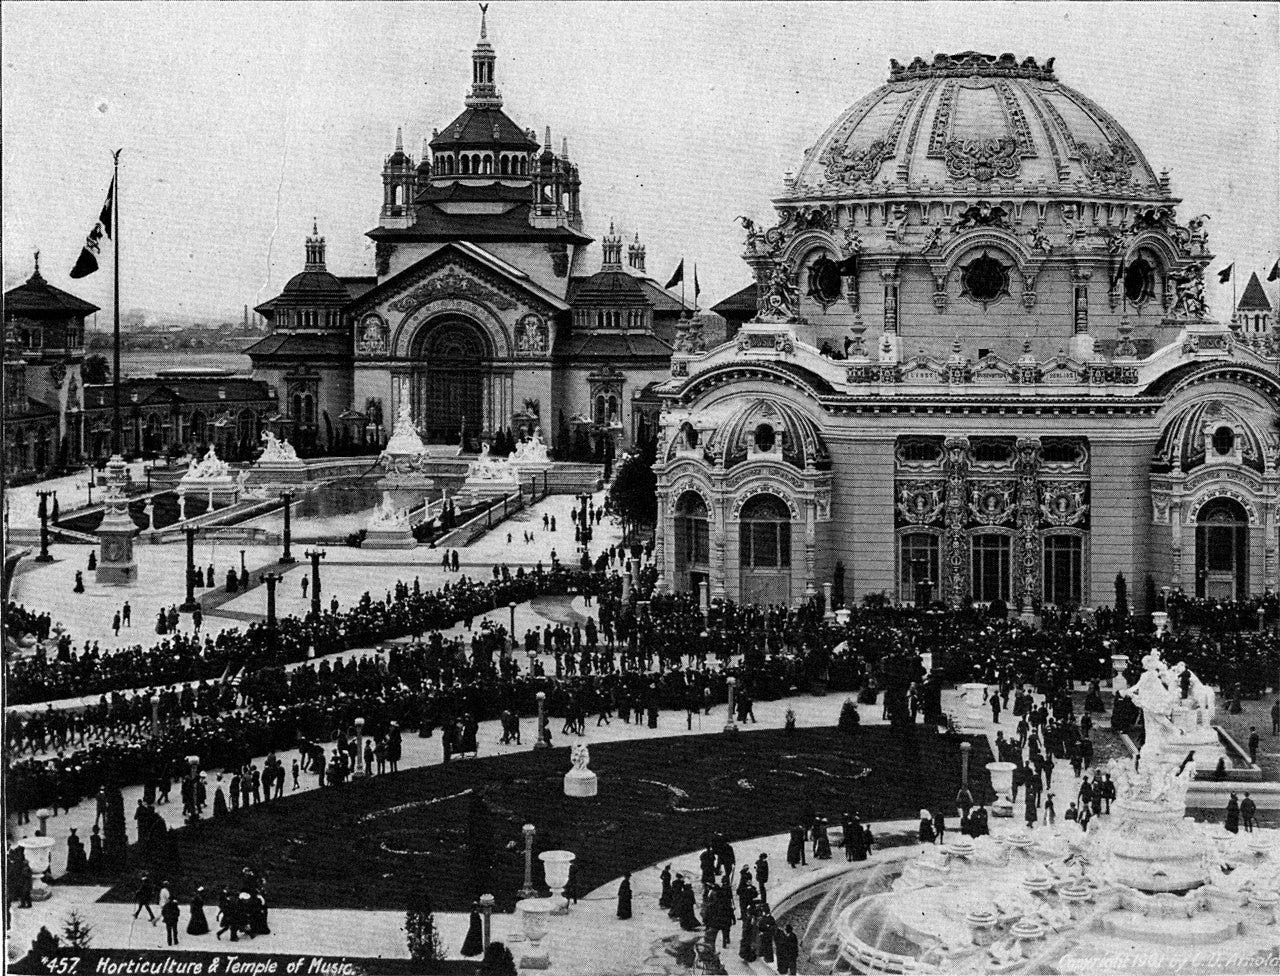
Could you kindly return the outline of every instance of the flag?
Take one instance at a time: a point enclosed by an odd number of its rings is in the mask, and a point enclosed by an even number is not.
[[[670,289],[677,285],[682,283],[684,279],[684,263],[682,258],[681,261],[664,287]]]
[[[837,264],[837,270],[841,276],[852,276],[856,277],[858,274],[858,252],[855,251],[847,257],[841,260]]]
[[[1224,284],[1231,280],[1231,276],[1234,265],[1233,263],[1218,273],[1219,283]]]
[[[115,181],[113,176],[106,199],[97,222],[88,234],[85,244],[79,257],[70,273],[70,278],[77,279],[85,277],[97,271],[99,266],[98,259],[104,235],[109,240],[112,236],[112,223],[114,207]]]
[[[1269,281],[1275,281],[1280,278],[1280,260],[1277,260],[1270,272],[1267,279]]]
[[[695,262],[693,283],[694,289],[695,305],[697,304],[697,300],[700,292],[700,287],[698,279],[696,264]]]

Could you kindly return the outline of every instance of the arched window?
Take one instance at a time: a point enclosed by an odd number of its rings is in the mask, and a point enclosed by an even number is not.
[[[751,568],[785,568],[791,566],[791,518],[789,509],[782,500],[771,494],[760,494],[751,498],[742,508],[740,518],[740,564],[743,570]]]
[[[606,420],[606,414],[605,397],[602,395],[597,395],[595,402],[594,420],[596,424],[604,424]]]
[[[1009,291],[1009,268],[985,250],[981,254],[964,267],[961,275],[962,293],[984,306],[997,300]]]
[[[520,161],[520,169],[521,175],[528,175],[528,161],[527,157],[522,157]]]
[[[1154,296],[1155,280],[1155,274],[1152,266],[1144,257],[1136,257],[1126,266],[1124,274],[1124,284],[1125,296],[1129,303],[1139,306]]]
[[[487,154],[482,158],[482,172],[485,174],[491,174],[492,172],[493,158]]]
[[[701,495],[693,491],[686,491],[676,503],[674,524],[676,548],[675,556],[677,572],[683,577],[692,571],[705,570],[709,563],[709,527],[707,506]],[[690,589],[692,581],[686,580],[685,586]]]
[[[1227,425],[1221,425],[1213,433],[1211,441],[1214,452],[1221,457],[1229,456],[1235,447],[1235,432],[1233,428]]]
[[[1216,498],[1203,505],[1198,515],[1196,533],[1196,592],[1198,597],[1225,600],[1238,599],[1248,595],[1248,570],[1249,534],[1248,515],[1241,503],[1231,498]]]
[[[466,155],[461,155],[461,174],[468,175],[470,171],[470,157]]]
[[[1012,541],[1009,535],[993,533],[980,533],[971,537],[971,592],[974,599],[980,602],[989,603],[998,599],[1008,603],[1011,581],[1011,557]]]
[[[764,453],[768,453],[773,451],[776,443],[776,432],[770,424],[762,423],[756,427],[754,434],[754,443],[757,451]]]
[[[687,422],[681,426],[681,437],[683,442],[683,446],[690,450],[696,449],[699,443],[699,435],[697,429]]]
[[[192,414],[190,420],[190,440],[197,443],[205,441],[207,420],[204,412],[196,410]]]
[[[509,157],[504,153],[500,158],[500,175],[508,175],[510,166]]]

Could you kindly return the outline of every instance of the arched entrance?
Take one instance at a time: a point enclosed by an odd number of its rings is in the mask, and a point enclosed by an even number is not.
[[[1208,502],[1200,509],[1196,529],[1196,597],[1226,600],[1242,598],[1248,595],[1248,572],[1249,532],[1247,512],[1238,501],[1228,498],[1217,498]]]
[[[791,600],[791,513],[783,501],[772,494],[758,494],[748,500],[741,509],[739,533],[740,597],[743,603],[788,605]]]
[[[709,532],[708,509],[701,495],[694,491],[686,491],[676,503],[674,526],[675,538],[675,587],[678,592],[697,594],[699,585],[709,580]]]
[[[492,351],[486,335],[473,321],[460,316],[446,316],[424,326],[413,350],[414,370],[411,397],[411,408],[427,442],[457,444],[462,431],[472,439],[486,429],[485,401],[487,380],[491,369]]]

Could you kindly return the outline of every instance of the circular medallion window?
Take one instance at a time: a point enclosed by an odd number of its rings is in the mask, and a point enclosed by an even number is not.
[[[763,453],[768,453],[773,451],[776,443],[776,436],[773,426],[762,422],[755,430],[754,439],[755,446],[757,451]]]
[[[1139,305],[1150,299],[1154,293],[1154,269],[1147,261],[1140,257],[1135,259],[1125,268],[1124,279],[1124,288],[1127,301],[1132,304]]]
[[[962,293],[985,307],[1009,292],[1009,268],[984,250],[981,255],[964,267],[961,277]]]
[[[842,283],[839,265],[824,254],[809,267],[809,295],[822,305],[827,306],[837,301],[841,293]]]

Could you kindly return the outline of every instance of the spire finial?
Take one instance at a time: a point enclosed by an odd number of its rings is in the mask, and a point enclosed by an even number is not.
[[[34,276],[40,276],[40,269],[39,265],[40,253],[39,249],[34,250]]]
[[[396,143],[395,147],[396,151],[402,152],[403,148],[402,127],[398,126],[396,134]]]
[[[318,219],[313,215],[313,236],[318,236]]]
[[[487,12],[489,5],[487,2],[478,4],[482,14],[480,37],[482,40],[487,38]]]
[[[544,149],[551,152],[551,128],[549,124],[545,126],[545,134]]]

